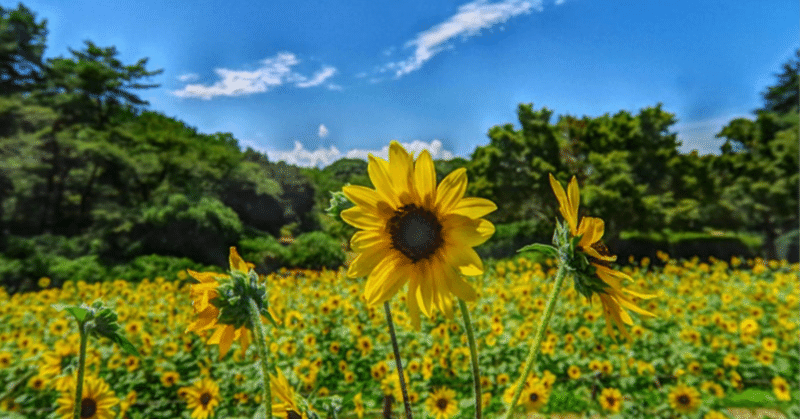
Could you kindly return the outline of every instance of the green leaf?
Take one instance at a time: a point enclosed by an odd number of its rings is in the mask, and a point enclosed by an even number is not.
[[[87,320],[90,316],[90,311],[86,309],[80,307],[74,306],[70,306],[63,309],[68,312],[74,316],[79,323],[82,323]]]
[[[116,343],[127,353],[131,355],[138,356],[140,355],[134,345],[123,336],[117,332],[113,334],[110,338]]]
[[[544,254],[547,256],[555,258],[558,256],[558,252],[556,248],[548,245],[535,243],[536,244],[531,244],[523,247],[517,250],[517,252],[532,251],[536,251]]]

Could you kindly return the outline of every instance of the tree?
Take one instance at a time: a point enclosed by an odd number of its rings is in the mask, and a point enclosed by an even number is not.
[[[87,123],[96,125],[101,128],[105,126],[110,116],[120,109],[127,107],[138,109],[149,103],[136,95],[130,90],[158,87],[158,84],[142,84],[138,80],[160,74],[164,69],[149,71],[144,68],[149,58],[143,58],[133,65],[124,65],[115,57],[119,54],[115,47],[102,48],[87,40],[86,49],[79,51],[70,49],[73,58],[63,58],[47,59],[47,76],[48,86],[44,96],[51,99],[52,105],[60,111],[66,123]]]
[[[799,105],[800,85],[800,48],[795,53],[795,58],[784,64],[782,74],[776,74],[778,81],[775,86],[768,87],[766,91],[762,93],[765,101],[764,110],[780,113],[788,113],[793,110],[797,110]]]
[[[548,179],[548,173],[560,173],[563,169],[560,157],[559,145],[555,129],[549,122],[552,112],[545,108],[534,112],[532,104],[519,104],[518,117],[522,128],[518,130],[511,124],[491,127],[488,133],[490,144],[476,148],[467,167],[468,178],[472,181],[468,184],[467,195],[490,199],[498,205],[498,210],[488,216],[492,221],[503,223],[526,218],[549,218],[552,213],[542,211],[550,205],[544,204],[552,193]]]
[[[0,94],[4,95],[19,92],[28,92],[34,89],[44,81],[44,64],[42,59],[46,44],[47,31],[46,26],[46,20],[36,22],[35,16],[30,10],[20,3],[15,10],[0,8]]]

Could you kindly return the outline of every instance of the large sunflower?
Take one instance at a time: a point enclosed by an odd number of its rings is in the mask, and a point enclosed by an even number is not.
[[[90,377],[85,377],[81,395],[80,419],[113,419],[116,415],[111,408],[120,402],[110,389],[108,384],[100,378]],[[75,379],[73,378],[71,382],[63,392],[57,402],[59,406],[56,413],[64,419],[72,419],[75,411]]]
[[[458,404],[455,400],[456,392],[445,387],[437,389],[431,393],[426,401],[426,405],[430,414],[436,419],[449,419],[458,413]]]
[[[350,242],[352,248],[358,255],[350,264],[347,274],[352,278],[368,276],[364,294],[369,304],[379,304],[388,300],[409,282],[407,300],[411,321],[415,328],[420,328],[419,312],[431,318],[434,307],[451,317],[453,302],[451,293],[465,301],[476,299],[476,292],[460,275],[475,276],[483,273],[483,262],[472,248],[486,241],[496,231],[491,222],[479,218],[497,209],[493,202],[480,198],[463,198],[467,183],[466,171],[462,168],[453,171],[437,185],[433,162],[427,150],[422,151],[416,161],[398,142],[392,141],[389,148],[389,161],[369,155],[368,173],[375,189],[350,185],[343,187],[343,194],[357,206],[341,212],[342,220],[361,230],[355,234]]]
[[[550,174],[549,178],[551,186],[559,203],[559,210],[569,226],[571,237],[581,237],[576,248],[585,254],[597,277],[602,281],[601,289],[592,289],[592,284],[587,284],[586,288],[591,289],[599,295],[603,308],[603,313],[606,320],[606,332],[613,337],[614,333],[611,326],[612,321],[628,340],[632,340],[623,324],[633,325],[633,321],[625,309],[626,308],[643,315],[654,316],[654,314],[636,306],[629,296],[645,299],[654,298],[655,295],[642,294],[622,287],[622,280],[632,280],[629,276],[622,272],[611,268],[611,262],[616,261],[616,256],[612,254],[601,240],[604,233],[604,222],[601,218],[589,217],[584,217],[578,222],[579,191],[576,178],[571,179],[566,194],[560,183]],[[577,286],[581,278],[575,278]]]

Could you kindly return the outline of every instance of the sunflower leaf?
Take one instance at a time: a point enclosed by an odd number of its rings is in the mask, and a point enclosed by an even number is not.
[[[61,309],[69,313],[81,324],[85,322],[90,316],[90,311],[86,309],[80,307],[74,306],[68,306],[66,307],[62,307]]]
[[[140,356],[137,349],[134,346],[134,345],[118,332],[114,332],[109,338],[117,344],[128,354],[136,356]]]
[[[531,244],[523,247],[517,250],[517,252],[534,251],[542,253],[549,257],[557,258],[558,252],[556,248],[548,245],[535,243],[536,244]]]

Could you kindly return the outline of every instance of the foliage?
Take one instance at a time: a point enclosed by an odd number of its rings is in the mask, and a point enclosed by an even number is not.
[[[344,263],[345,257],[344,251],[342,248],[342,243],[322,232],[315,231],[303,234],[297,237],[289,247],[289,251],[287,257],[287,262],[288,266],[310,269],[316,269],[329,268],[334,269],[339,267]]]

